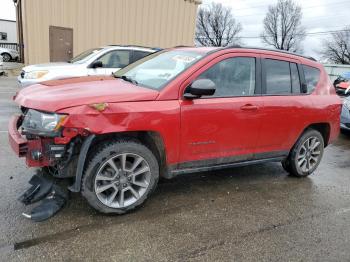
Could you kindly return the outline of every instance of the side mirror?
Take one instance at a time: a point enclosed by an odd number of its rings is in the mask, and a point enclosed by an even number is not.
[[[216,85],[215,84],[212,80],[208,79],[199,79],[197,80],[196,80],[186,88],[184,95],[184,97],[189,99],[198,98],[202,96],[210,96],[214,94],[216,89]]]
[[[99,68],[103,67],[103,65],[102,61],[95,61],[91,64],[91,68]]]
[[[301,92],[303,93],[307,93],[308,92],[307,88],[307,84],[306,83],[302,83],[301,86]]]

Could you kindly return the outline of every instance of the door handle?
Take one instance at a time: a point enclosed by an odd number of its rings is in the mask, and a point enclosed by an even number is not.
[[[242,106],[241,105],[240,109],[246,111],[253,111],[258,109],[258,106],[256,106],[251,104],[247,104]]]

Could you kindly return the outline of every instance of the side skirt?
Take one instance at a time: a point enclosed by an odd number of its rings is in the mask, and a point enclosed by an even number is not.
[[[209,171],[224,169],[235,167],[245,166],[250,165],[259,164],[267,162],[279,162],[285,159],[287,157],[285,156],[278,156],[280,157],[276,157],[261,159],[251,160],[239,162],[222,164],[215,165],[209,166],[197,167],[191,168],[177,169],[169,170],[167,175],[166,173],[165,178],[172,178],[176,176],[189,173],[193,173]]]

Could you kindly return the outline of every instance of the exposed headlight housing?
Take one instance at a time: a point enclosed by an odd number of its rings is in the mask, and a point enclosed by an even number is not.
[[[39,71],[34,71],[26,72],[24,76],[25,79],[38,79],[43,77],[49,73],[49,71],[45,70],[39,70],[41,71],[37,70]]]
[[[22,126],[24,133],[28,133],[30,134],[43,136],[54,137],[59,135],[60,129],[63,122],[66,119],[67,115],[61,114],[42,112],[33,109],[29,109],[26,114],[22,123]]]

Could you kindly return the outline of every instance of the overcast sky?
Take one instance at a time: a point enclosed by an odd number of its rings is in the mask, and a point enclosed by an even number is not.
[[[0,19],[14,20],[16,19],[15,8],[13,2],[13,0],[0,0]]]
[[[303,17],[302,22],[306,29],[307,33],[323,32],[325,31],[340,30],[345,26],[350,24],[350,0],[296,0],[294,1],[302,7]],[[269,5],[277,2],[277,0],[204,0],[203,2],[204,6],[212,1],[222,3],[223,5],[231,7],[236,19],[242,24],[243,29],[239,36],[246,37],[258,37],[256,38],[242,38],[244,44],[251,46],[265,46],[258,38],[263,29],[262,23]],[[308,35],[303,43],[304,53],[305,55],[314,56],[315,58],[319,58],[319,51],[322,47],[322,39],[326,37],[330,37],[330,34]]]
[[[305,26],[308,33],[322,32],[341,29],[346,25],[350,25],[350,0],[294,0],[302,7],[303,15],[303,25]],[[269,4],[277,3],[277,0],[204,0],[203,3],[205,5],[213,1],[222,3],[223,5],[231,7],[236,18],[241,22],[243,29],[240,35],[243,37],[250,37],[248,38],[242,38],[244,44],[252,46],[263,46],[263,44],[258,37],[262,30],[262,21],[266,13]],[[308,35],[304,42],[304,54],[313,56],[317,58],[319,57],[318,52],[322,47],[322,39],[331,36],[328,34],[321,35]],[[6,19],[15,20],[15,9],[12,0],[0,0],[0,19]]]

